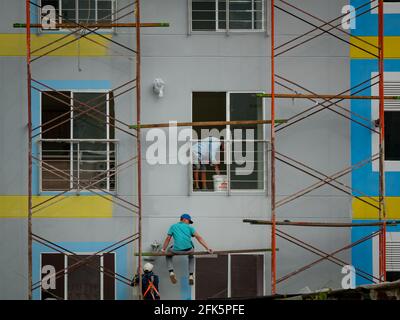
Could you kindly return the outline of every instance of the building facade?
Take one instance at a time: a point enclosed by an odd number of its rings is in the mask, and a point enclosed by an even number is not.
[[[33,156],[48,162],[53,170],[46,170],[34,160],[32,185],[34,205],[49,200],[49,205],[39,206],[33,216],[33,233],[82,256],[94,253],[136,232],[138,223],[132,211],[123,207],[124,201],[136,202],[137,166],[132,163],[113,177],[106,176],[107,170],[135,156],[136,141],[130,134],[135,131],[124,126],[125,131],[113,129],[111,117],[130,125],[136,122],[135,94],[116,96],[111,90],[133,79],[135,72],[135,55],[107,39],[115,40],[130,48],[136,47],[134,29],[118,28],[101,31],[102,36],[92,34],[41,57],[50,41],[60,39],[60,44],[74,39],[80,34],[66,36],[67,30],[35,30],[32,35],[32,45],[38,59],[32,63],[32,75],[35,80],[32,98],[33,147]],[[142,22],[169,22],[169,28],[142,28],[142,124],[154,123],[269,119],[270,101],[256,98],[255,93],[270,92],[270,2],[262,0],[230,1],[230,10],[226,9],[226,1],[142,0]],[[151,251],[153,242],[162,243],[170,225],[178,221],[182,213],[191,213],[197,230],[214,250],[270,248],[270,227],[244,224],[243,219],[270,219],[269,163],[266,151],[269,145],[269,125],[254,127],[253,137],[239,136],[240,144],[254,140],[251,175],[239,175],[236,170],[244,164],[221,165],[222,174],[228,177],[228,191],[216,192],[212,179],[212,167],[207,166],[207,191],[194,191],[192,165],[179,163],[176,151],[168,152],[165,163],[156,159],[157,153],[151,152],[155,133],[165,132],[170,150],[174,144],[183,147],[183,141],[176,142],[169,130],[142,129],[143,251]],[[2,102],[0,192],[0,299],[26,299],[28,295],[28,239],[27,234],[28,146],[25,30],[13,28],[13,23],[25,23],[25,1],[4,2],[0,4],[3,17],[0,22],[0,54]],[[178,283],[171,285],[163,256],[151,259],[160,278],[160,292],[163,299],[189,299],[262,295],[270,293],[270,253],[195,258],[196,276],[194,287],[188,285],[186,259],[175,258]],[[360,60],[349,56],[349,44],[325,34],[277,57],[276,66],[278,93],[309,92],[337,94],[350,88],[350,70],[354,71]],[[277,150],[329,175],[349,166],[355,158],[354,128],[350,147],[350,121],[328,110],[324,110],[277,133]],[[346,222],[361,219],[357,214],[357,204],[349,196],[326,185],[278,208],[277,220]],[[136,290],[122,282],[85,269],[67,275],[57,282],[57,294],[68,299],[137,299]],[[278,293],[290,293],[327,287],[340,288],[342,278],[341,267],[326,261],[278,284]],[[53,6],[59,14],[71,20],[88,23],[106,17],[110,10],[119,11],[117,17],[129,11],[129,0],[116,0],[111,9],[107,1],[72,1],[62,0],[36,4]],[[358,235],[347,229],[283,227],[281,229],[328,252],[344,246]],[[129,244],[105,255],[94,262],[95,267],[111,269],[129,279],[135,274],[137,266],[137,244]],[[283,239],[278,239],[277,267],[280,278],[319,257]],[[318,181],[281,162],[277,162],[277,196],[279,201]],[[39,284],[49,265],[60,271],[73,262],[68,258],[36,241],[33,245],[33,282]],[[276,37],[278,43],[284,43],[306,32],[313,27],[285,13],[293,9],[281,3],[276,11]],[[290,2],[327,20],[341,15],[346,1],[299,0]],[[286,119],[314,105],[314,100],[277,100],[277,118]],[[72,114],[97,100],[104,113],[96,119]],[[102,178],[101,191],[96,194],[80,188],[79,181],[91,182],[98,173]],[[165,86],[162,98],[154,90],[155,79],[162,79]],[[34,299],[50,298],[38,286],[33,295]],[[56,174],[57,169],[74,178],[60,180]],[[236,150],[230,145],[223,157],[234,156]],[[337,255],[348,262],[352,259],[349,251]],[[32,10],[32,21],[41,22],[37,10]],[[110,202],[110,193],[119,197],[118,204]],[[57,198],[58,202],[50,199],[64,190],[70,190]],[[132,15],[120,19],[124,23],[133,21]],[[353,174],[353,184],[364,181]],[[350,176],[344,176],[342,182],[350,185]],[[368,61],[372,73],[375,61]],[[52,129],[51,120],[60,125]],[[372,170],[367,179],[374,179]]]

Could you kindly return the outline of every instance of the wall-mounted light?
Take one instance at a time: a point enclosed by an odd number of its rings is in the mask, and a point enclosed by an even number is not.
[[[164,95],[165,82],[160,78],[158,78],[154,80],[153,85],[153,89],[154,93],[158,95],[159,98],[163,97]]]

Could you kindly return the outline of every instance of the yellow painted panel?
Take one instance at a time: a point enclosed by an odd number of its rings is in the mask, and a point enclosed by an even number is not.
[[[367,204],[360,200],[353,198],[352,206],[353,212],[353,219],[379,219],[379,213],[377,209]],[[386,197],[386,211],[387,219],[400,219],[400,197]],[[377,201],[372,201],[367,197],[360,197],[360,198],[373,204],[377,205]],[[377,196],[372,199],[378,200]]]
[[[44,48],[34,53],[33,56],[36,56],[44,54],[64,44],[69,43],[65,46],[48,54],[50,56],[106,56],[108,52],[109,41],[97,35],[89,35],[76,41],[70,42],[78,37],[74,35],[71,35],[61,40],[66,35],[62,34],[39,34],[41,35],[32,34],[31,39],[32,47],[32,51],[44,47]],[[25,34],[0,34],[0,56],[26,56],[26,38]],[[103,36],[111,39],[111,35],[107,34]],[[56,40],[60,40],[53,44],[49,45],[51,42]]]
[[[386,36],[384,39],[384,54],[385,58],[396,58],[396,59],[400,58],[400,36]],[[363,49],[371,52],[376,55],[378,55],[378,49],[368,44],[369,43],[374,44],[372,45],[378,46],[378,37],[368,36],[358,37],[363,40],[352,37],[350,38],[351,43]],[[350,58],[377,59],[374,56],[352,45],[350,48]],[[369,42],[367,43],[363,42],[362,40]]]
[[[61,196],[54,199],[33,210],[33,218],[112,218],[112,205],[110,196],[105,196],[105,198],[98,196],[77,196]],[[28,202],[27,196],[0,196],[0,218],[27,218],[27,200]],[[32,200],[33,202],[33,206],[51,198],[51,196],[34,196]]]

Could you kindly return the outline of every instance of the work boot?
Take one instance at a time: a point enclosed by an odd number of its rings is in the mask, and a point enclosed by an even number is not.
[[[169,276],[170,274],[170,279],[173,284],[176,284],[177,282],[177,280],[174,272],[170,272]]]
[[[193,275],[189,275],[189,284],[191,287],[194,283],[194,276]]]

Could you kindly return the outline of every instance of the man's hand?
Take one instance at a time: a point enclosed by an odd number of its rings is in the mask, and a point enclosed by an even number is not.
[[[166,249],[162,248],[161,251],[163,253],[167,252],[166,251]]]
[[[209,254],[213,254],[213,250],[210,248],[207,249],[207,250]]]

